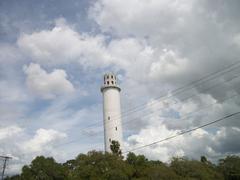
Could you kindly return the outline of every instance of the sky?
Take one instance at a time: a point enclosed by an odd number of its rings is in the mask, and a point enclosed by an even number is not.
[[[104,149],[102,118],[102,96],[100,89],[103,82],[103,74],[107,72],[113,72],[117,75],[119,84],[121,88],[121,99],[124,145],[125,151],[171,136],[239,111],[240,105],[240,77],[240,10],[240,1],[236,0],[225,1],[221,0],[147,0],[45,0],[39,1],[21,0],[0,0],[0,7],[0,154],[13,157],[8,163],[7,174],[19,173],[23,164],[29,164],[34,157],[41,155],[54,157],[59,163],[75,157],[80,153],[85,153],[93,149],[100,150]],[[138,154],[143,154],[150,159],[158,159],[164,162],[169,162],[173,156],[186,156],[197,160],[203,155],[214,162],[218,159],[227,155],[240,153],[240,124],[239,115],[227,119],[223,121],[180,137],[135,151]],[[182,91],[173,91],[180,87],[187,87]]]

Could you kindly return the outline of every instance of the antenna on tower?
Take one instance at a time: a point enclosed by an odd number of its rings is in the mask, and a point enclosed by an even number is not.
[[[12,157],[6,156],[0,156],[0,158],[2,158],[4,162],[3,161],[3,165],[1,177],[2,180],[4,179],[4,175],[7,163],[8,160],[11,159],[12,159]]]

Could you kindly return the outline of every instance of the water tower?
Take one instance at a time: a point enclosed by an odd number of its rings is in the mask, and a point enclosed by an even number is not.
[[[122,134],[121,115],[120,94],[121,89],[120,88],[117,84],[117,80],[116,76],[112,73],[108,73],[104,75],[104,83],[102,87],[101,86],[101,91],[103,95],[103,113],[104,131],[105,151],[107,152],[111,152],[110,148],[111,142],[112,141],[114,140],[120,142],[120,146],[121,150],[123,146],[122,139]]]

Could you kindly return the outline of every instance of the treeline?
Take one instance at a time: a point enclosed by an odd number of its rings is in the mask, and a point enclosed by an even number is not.
[[[175,180],[187,179],[192,180],[196,179],[207,180],[219,180],[223,179],[230,180],[240,180],[240,157],[236,156],[229,156],[223,159],[220,159],[218,164],[216,165],[207,160],[207,158],[203,156],[198,160],[192,160],[185,158],[181,158],[177,157],[173,158],[169,164],[166,164],[160,161],[149,160],[143,155],[137,155],[131,152],[127,154],[126,158],[124,158],[118,148],[112,147],[113,153],[106,153],[95,151],[91,151],[86,154],[79,154],[76,158],[63,163],[57,163],[53,158],[49,157],[38,156],[32,161],[30,165],[25,165],[22,169],[21,174],[11,177],[4,178],[7,180],[162,180],[160,179]]]

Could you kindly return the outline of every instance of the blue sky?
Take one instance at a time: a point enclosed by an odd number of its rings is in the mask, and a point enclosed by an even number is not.
[[[194,85],[182,93],[172,94],[173,90],[207,75],[225,68],[231,64],[239,62],[240,46],[239,1],[235,0],[226,2],[222,0],[216,1],[161,0],[141,1],[136,0],[120,1],[115,0],[43,1],[27,1],[1,0],[0,5],[0,118],[1,123],[0,130],[0,154],[13,156],[9,166],[9,174],[18,173],[23,164],[29,163],[37,155],[52,156],[61,162],[74,157],[79,153],[84,153],[92,149],[103,150],[102,103],[102,98],[100,90],[105,72],[113,72],[117,74],[121,88],[121,101],[123,116],[124,145],[126,150],[161,139],[221,117],[239,110],[239,69],[236,64],[233,69],[199,85]],[[234,117],[216,125],[212,128],[202,129],[174,140],[140,150],[136,152],[144,154],[151,159],[159,159],[167,163],[172,156],[188,156],[192,158],[199,158],[202,154],[213,160],[228,154],[238,154],[240,150],[239,138],[240,130],[239,117]],[[157,98],[164,94],[169,97],[164,99]],[[135,111],[131,110],[136,107],[140,108]]]

